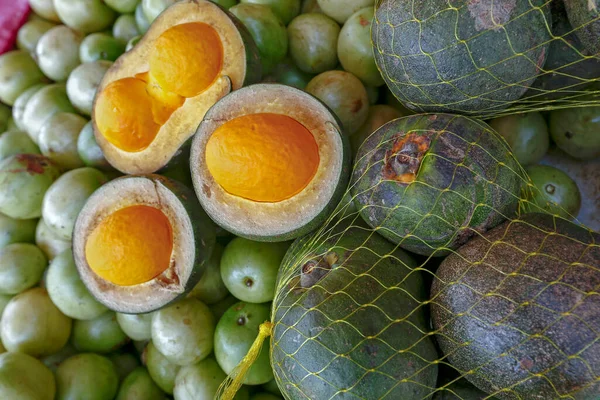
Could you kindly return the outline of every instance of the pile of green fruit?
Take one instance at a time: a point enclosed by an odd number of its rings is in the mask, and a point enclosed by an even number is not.
[[[0,399],[30,400],[365,399],[599,399],[600,395],[600,161],[600,106],[596,86],[600,76],[600,1],[561,1],[258,0],[28,0],[33,13],[17,32],[14,48],[0,55]],[[254,340],[268,330],[270,344],[259,348]]]

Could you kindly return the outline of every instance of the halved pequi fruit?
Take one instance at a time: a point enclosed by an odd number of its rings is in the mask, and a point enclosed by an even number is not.
[[[194,187],[201,204],[213,220],[225,229],[239,236],[261,241],[282,241],[297,237],[319,226],[328,216],[342,197],[348,179],[350,156],[349,146],[342,134],[341,124],[326,106],[310,94],[291,87],[277,84],[256,84],[234,92],[219,101],[206,115],[200,126],[192,144],[190,164]]]
[[[163,12],[153,23],[149,30],[135,47],[120,57],[107,72],[98,89],[92,114],[96,139],[109,163],[122,172],[131,174],[150,173],[161,169],[177,154],[180,147],[192,136],[207,110],[219,99],[231,91],[260,79],[261,71],[256,47],[251,37],[239,21],[212,2],[199,0],[184,0],[176,3]]]
[[[215,244],[215,227],[202,210],[191,190],[178,182],[156,175],[141,176],[127,176],[110,181],[95,192],[88,200],[77,219],[74,230],[73,253],[82,280],[90,292],[102,303],[114,311],[133,314],[149,312],[160,308],[185,295],[200,279]]]

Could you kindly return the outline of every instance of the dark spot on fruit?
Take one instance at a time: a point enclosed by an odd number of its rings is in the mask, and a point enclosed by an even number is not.
[[[239,311],[243,309],[245,305],[244,303],[241,303],[239,304],[235,307],[236,312],[237,311]]]
[[[191,325],[191,320],[188,318],[187,318],[183,319],[184,326],[185,325],[189,325],[187,326]]]
[[[400,183],[407,184],[414,181],[420,166],[422,158],[429,149],[431,140],[429,135],[420,135],[413,133],[406,135],[402,132],[396,135],[394,143],[391,150],[386,151],[384,159],[384,164],[382,168],[382,175],[384,179],[394,180]]]
[[[202,189],[203,193],[209,198],[211,198],[211,191],[209,186],[205,184],[203,184]]]
[[[25,164],[26,170],[29,174],[44,174],[44,167],[48,167],[48,162],[43,158],[39,156],[31,154],[21,154],[16,157],[18,162]]]
[[[251,278],[247,277],[244,280],[244,285],[249,288],[253,286],[254,282]]]
[[[530,370],[533,366],[533,360],[527,357],[526,357],[521,360],[520,361],[520,365],[521,369],[528,370]]]
[[[547,184],[544,188],[547,193],[550,194],[554,194],[556,189],[554,185],[550,184]]]
[[[565,133],[565,137],[569,139],[573,138],[574,136],[574,134],[572,132],[568,131],[566,132]]]
[[[360,25],[364,27],[369,25],[370,24],[369,21],[367,21],[362,15],[361,17],[360,15],[359,20]]]
[[[353,102],[351,110],[352,113],[357,113],[362,108],[363,104],[361,99],[357,99],[357,100]]]
[[[246,322],[247,322],[245,317],[244,316],[240,316],[237,320],[236,322],[238,326],[242,326],[246,324]]]

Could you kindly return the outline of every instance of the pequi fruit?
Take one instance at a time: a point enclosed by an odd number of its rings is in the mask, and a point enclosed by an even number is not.
[[[163,354],[159,352],[151,341],[150,341],[142,353],[142,362],[147,368],[150,375],[155,383],[165,392],[172,395],[175,384],[176,377],[181,367],[169,361]]]
[[[79,57],[82,63],[89,63],[101,60],[114,61],[125,52],[126,43],[113,37],[109,34],[105,33],[92,33],[84,38],[79,48]]]
[[[566,219],[573,219],[578,215],[581,204],[581,195],[577,185],[565,172],[551,166],[541,165],[535,165],[525,169],[534,187],[527,191],[528,199],[532,204],[525,204],[528,211],[546,212],[558,215]]]
[[[282,241],[299,236],[314,229],[326,219],[342,197],[349,168],[349,146],[335,117],[328,108],[311,95],[292,87],[276,84],[257,84],[235,91],[219,101],[206,115],[192,143],[190,162],[194,187],[199,200],[211,218],[222,227],[238,236],[261,241]]]
[[[296,17],[300,12],[301,4],[301,0],[241,0],[241,3],[261,4],[269,6],[276,15],[280,18],[284,25],[288,25],[292,19]]]
[[[51,261],[57,256],[64,251],[71,248],[71,241],[60,239],[54,232],[49,229],[42,218],[40,218],[35,229],[35,243],[45,254],[49,261]]]
[[[600,127],[600,107],[596,106],[570,108],[555,110],[550,113],[550,134],[557,146],[571,156],[581,160],[592,160],[600,156],[600,135],[598,134]]]
[[[41,249],[34,245],[29,243],[12,243],[0,248],[0,294],[7,295],[14,295],[22,292],[37,284],[41,279],[47,264],[47,260]]]
[[[113,170],[111,165],[106,160],[102,152],[95,139],[93,128],[93,122],[89,121],[82,129],[77,139],[77,150],[80,158],[86,166],[108,171]]]
[[[60,19],[64,24],[77,31],[85,33],[98,32],[110,27],[114,21],[117,14],[101,0],[53,0],[54,5],[56,12]]]
[[[151,23],[164,11],[170,6],[179,0],[141,0],[141,4],[143,12],[147,20]]]
[[[60,364],[55,373],[57,386],[57,400],[85,399],[88,400],[113,400],[117,393],[119,381],[118,376],[112,362],[106,357],[90,353],[80,353],[69,358]]]
[[[35,57],[40,68],[45,75],[52,80],[59,82],[65,82],[69,75],[81,62],[79,56],[79,48],[84,38],[84,35],[64,25],[60,25],[52,28],[45,33],[39,40],[35,49]]]
[[[110,164],[123,173],[136,174],[154,172],[164,167],[180,152],[180,148],[194,133],[207,110],[220,98],[245,84],[258,80],[261,74],[255,46],[251,37],[239,22],[214,3],[203,0],[187,0],[178,2],[164,11],[136,46],[121,56],[106,73],[98,89],[92,114],[97,142]]]
[[[431,311],[438,342],[449,362],[460,371],[470,371],[465,377],[480,389],[502,400],[558,399],[568,397],[576,399],[595,399],[600,391],[600,384],[590,366],[596,365],[600,357],[600,347],[597,340],[600,327],[600,298],[597,294],[597,284],[600,280],[600,235],[552,215],[532,213],[519,220],[507,222],[472,240],[444,260],[437,271],[431,292]]]
[[[126,176],[110,181],[91,195],[76,220],[73,236],[73,250],[78,270],[89,291],[102,303],[112,310],[123,313],[146,313],[162,307],[185,295],[198,281],[202,275],[215,243],[214,227],[198,203],[192,191],[178,182],[156,175],[142,176]]]
[[[56,26],[56,24],[42,19],[38,19],[36,20],[31,20],[25,23],[19,30],[17,36],[17,48],[31,53],[35,51],[37,43],[44,33]]]
[[[43,155],[47,157],[57,164],[63,171],[84,167],[84,163],[80,158],[77,149],[77,139],[81,131],[88,121],[83,117],[75,113],[63,112],[57,112],[47,119],[41,127],[38,132],[37,142]]]
[[[133,340],[151,340],[151,335],[152,313],[140,314],[129,314],[117,313],[116,316],[118,324],[126,335]]]
[[[71,338],[71,342],[79,352],[109,353],[120,348],[130,340],[122,330],[117,321],[115,313],[111,311],[107,311],[95,318],[86,320],[75,320],[73,324],[73,330]]]
[[[213,357],[205,359],[194,365],[181,368],[177,374],[175,381],[175,386],[173,392],[175,398],[179,400],[214,399],[221,384],[227,377]],[[246,388],[243,387],[236,395],[233,400],[248,400],[249,396]]]
[[[567,15],[574,30],[580,41],[591,54],[596,55],[600,52],[600,22],[598,18],[600,17],[600,0],[564,0]]]
[[[0,101],[10,106],[12,106],[18,97],[26,90],[30,87],[44,81],[44,75],[32,57],[28,52],[21,50],[14,50],[0,55]]]
[[[104,0],[104,3],[110,7],[117,12],[121,14],[133,13],[140,0]]]
[[[372,28],[375,60],[389,88],[404,105],[413,110],[462,113],[482,115],[503,110],[523,95],[539,73],[545,62],[551,37],[547,27],[550,22],[549,8],[547,0],[476,1],[462,2],[458,9],[446,0],[434,0],[415,2],[408,0],[382,0],[377,3]]]
[[[0,398],[5,399],[46,400],[54,400],[56,389],[55,379],[51,371],[39,360],[26,354],[14,352],[9,352],[0,355]]]
[[[136,20],[136,25],[140,34],[141,35],[145,34],[148,30],[150,26],[150,23],[144,13],[142,4],[140,1],[136,7],[134,14],[135,22]]]
[[[335,68],[338,62],[337,51],[337,46],[340,29],[339,25],[332,19],[322,14],[311,13],[313,14],[302,14],[292,20],[287,29],[289,41],[289,48],[290,56],[299,69],[307,73],[315,74],[324,72]]]
[[[478,233],[483,232],[516,215],[521,187],[527,179],[504,141],[484,123],[465,117],[448,114],[427,114],[405,117],[391,121],[372,134],[363,144],[358,154],[351,185],[355,203],[365,221],[382,235],[405,249],[418,254],[442,256],[457,248]]]
[[[145,368],[141,367],[137,367],[125,378],[120,386],[118,393],[115,400],[133,400],[137,399],[142,400],[163,400],[165,396],[164,392],[156,385]]]
[[[14,130],[3,133],[0,136],[0,161],[13,155],[20,154],[40,154],[40,150],[38,147],[25,132]]]
[[[426,399],[435,386],[437,375],[437,364],[433,363],[438,357],[432,340],[428,333],[429,323],[424,302],[427,296],[424,282],[416,263],[408,254],[397,248],[372,231],[355,226],[340,225],[327,235],[326,240],[310,235],[294,243],[283,261],[277,281],[278,292],[273,303],[273,335],[271,341],[271,359],[276,380],[285,398],[290,400],[335,398],[341,393],[348,398],[381,399]]]
[[[47,20],[59,23],[60,19],[57,14],[55,9],[53,0],[29,0],[30,5],[33,11],[39,16]]]
[[[102,60],[95,61],[81,64],[72,71],[68,78],[66,85],[67,96],[74,107],[81,113],[88,116],[92,114],[93,101],[98,87],[105,74],[113,62]]]
[[[9,244],[14,243],[33,243],[35,240],[35,232],[37,223],[36,219],[19,220],[12,218],[0,213],[0,249]]]
[[[361,9],[368,7],[373,7],[375,0],[316,0],[323,13],[334,19],[341,24],[345,23],[350,18],[352,14]]]
[[[140,35],[140,31],[138,29],[135,20],[135,16],[126,14],[118,17],[114,24],[112,29],[112,33],[113,37],[122,41],[126,43],[136,36]]]

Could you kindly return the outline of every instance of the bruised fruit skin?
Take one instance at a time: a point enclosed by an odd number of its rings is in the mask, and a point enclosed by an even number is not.
[[[377,232],[402,247],[417,254],[442,256],[457,248],[478,232],[483,232],[514,216],[517,210],[521,188],[526,179],[518,163],[503,140],[485,124],[465,117],[446,114],[430,114],[405,117],[391,121],[379,129],[364,142],[359,151],[351,185],[355,203],[363,219],[372,227],[378,227]]]
[[[28,52],[21,50],[14,50],[0,55],[0,101],[10,106],[12,106],[18,97],[26,90],[30,87],[38,83],[45,81],[44,75],[32,57]]]
[[[333,69],[338,64],[337,50],[340,27],[335,21],[325,15],[321,14],[312,13],[310,14],[302,14],[292,20],[287,29],[289,40],[289,49],[290,55],[295,64],[304,72],[316,74],[324,72]]]
[[[47,264],[47,260],[43,253],[37,246],[27,243],[13,243],[0,248],[0,294],[9,295],[14,295],[22,292],[37,284],[41,279]]]
[[[66,81],[69,75],[81,62],[79,56],[79,51],[80,45],[84,39],[84,35],[64,25],[60,25],[50,29],[41,37],[36,46],[35,50],[35,54],[39,67],[46,76],[54,81],[61,82]]]
[[[96,354],[88,353],[80,353],[69,358],[60,364],[55,373],[57,386],[57,399],[75,399],[102,400],[112,400],[117,393],[119,381],[114,365],[108,358]]]
[[[51,400],[55,399],[56,386],[55,379],[51,371],[39,360],[26,354],[14,352],[8,352],[0,355],[0,397],[7,399],[16,399],[23,398],[28,399]]]

